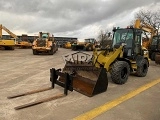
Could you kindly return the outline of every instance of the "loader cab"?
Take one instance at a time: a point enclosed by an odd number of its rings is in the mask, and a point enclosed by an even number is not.
[[[123,43],[124,47],[124,52],[123,56],[126,58],[133,58],[137,55],[139,55],[137,54],[143,55],[142,48],[141,49],[142,41],[142,30],[133,28],[125,28],[123,29],[114,29],[113,32],[114,32],[113,35],[113,39],[112,48],[119,48]]]
[[[96,40],[93,38],[88,38],[90,39],[85,39],[85,43],[91,43],[95,44]]]
[[[43,40],[47,40],[45,39],[49,38],[49,34],[47,33],[42,33],[41,37],[42,39]]]

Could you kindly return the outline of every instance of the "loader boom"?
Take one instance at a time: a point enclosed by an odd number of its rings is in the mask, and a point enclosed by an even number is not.
[[[3,27],[1,23],[0,25],[0,38],[2,38],[2,29],[6,31],[7,33],[13,37],[13,38],[18,39],[18,37],[7,28],[4,26]]]
[[[106,48],[106,50],[101,52],[102,53],[98,55],[96,50],[95,52],[94,50],[94,57],[97,59],[94,59],[94,63],[96,67],[99,67],[103,65],[106,69],[108,72],[111,64],[112,63],[120,56],[121,57],[122,57],[123,51],[122,52],[123,46],[121,46],[117,49],[113,49],[115,50],[109,52],[109,49]]]

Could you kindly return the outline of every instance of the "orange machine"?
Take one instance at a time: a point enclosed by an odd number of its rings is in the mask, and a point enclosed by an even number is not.
[[[54,53],[58,50],[58,46],[55,40],[54,41],[54,36],[49,33],[39,32],[39,37],[33,41],[32,50],[33,50],[33,54],[36,55],[40,53],[47,53],[51,55],[53,55],[53,53]]]

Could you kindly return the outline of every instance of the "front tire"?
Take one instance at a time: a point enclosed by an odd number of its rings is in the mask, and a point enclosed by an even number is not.
[[[142,59],[139,64],[139,66],[137,66],[136,75],[139,77],[145,77],[148,71],[148,61],[146,59]]]
[[[112,66],[111,71],[111,77],[113,82],[117,84],[124,84],[128,79],[128,77],[130,73],[130,68],[129,64],[125,61],[119,61],[115,62]]]
[[[52,45],[50,52],[49,50],[49,55],[53,55],[54,54],[53,50],[53,46]]]
[[[77,47],[76,46],[72,46],[72,50],[75,51],[77,50]]]

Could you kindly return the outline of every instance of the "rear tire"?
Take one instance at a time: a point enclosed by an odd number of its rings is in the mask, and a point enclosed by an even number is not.
[[[139,66],[137,66],[136,75],[139,77],[145,77],[148,71],[148,61],[146,59],[142,59],[140,62]]]
[[[37,55],[38,54],[36,50],[33,50],[33,55]]]
[[[49,50],[49,55],[53,55],[54,51],[53,53],[53,47],[52,45],[50,52]]]
[[[117,84],[124,84],[127,80],[130,73],[130,67],[128,63],[124,61],[119,61],[115,62],[112,66],[111,71],[111,77],[113,82]]]
[[[154,51],[151,55],[151,60],[154,61],[155,61],[155,53]]]
[[[156,64],[160,64],[160,53],[157,53],[155,57],[155,62]]]
[[[76,46],[72,46],[72,50],[75,51],[77,50]]]

